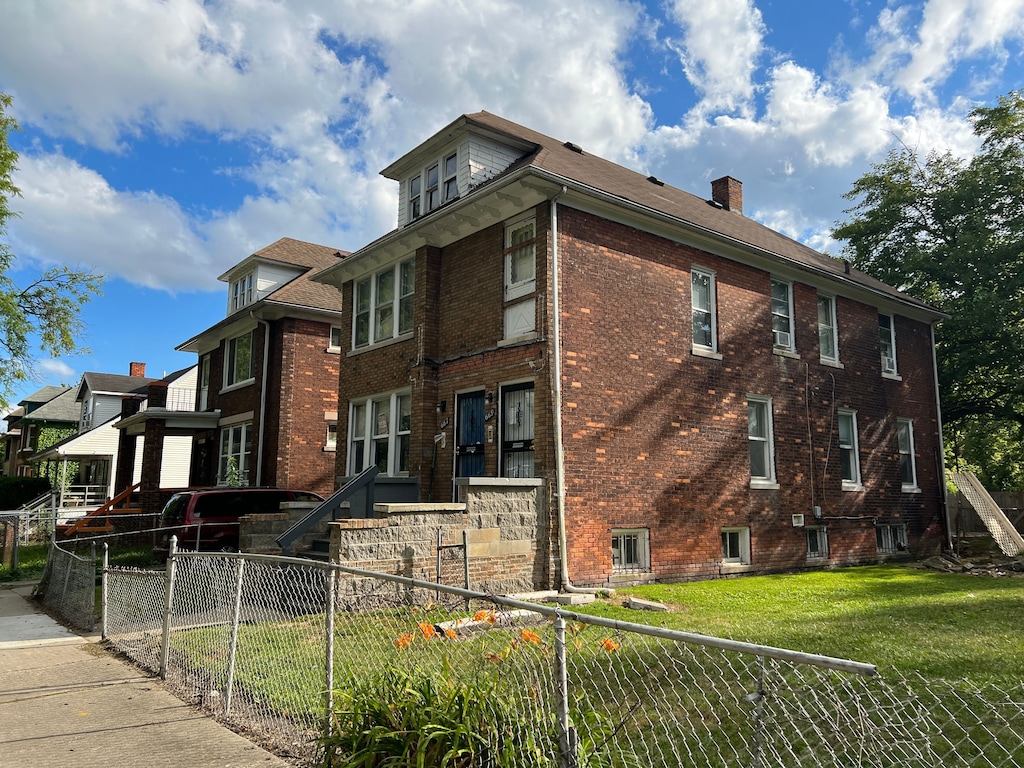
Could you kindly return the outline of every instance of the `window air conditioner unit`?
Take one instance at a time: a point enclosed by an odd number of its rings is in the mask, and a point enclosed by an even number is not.
[[[804,514],[792,514],[792,525],[795,527],[803,527],[805,523],[804,522]]]
[[[791,335],[789,332],[777,331],[773,331],[774,337],[774,346],[789,349],[791,346]]]

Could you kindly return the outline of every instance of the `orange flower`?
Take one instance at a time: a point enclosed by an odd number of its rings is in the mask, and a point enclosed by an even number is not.
[[[434,625],[429,622],[422,622],[417,625],[419,630],[425,639],[429,640],[437,635]]]
[[[474,622],[486,621],[492,624],[496,622],[496,617],[494,611],[485,609],[476,611],[473,617]]]
[[[445,631],[445,636],[450,640],[455,640],[458,638],[457,631],[453,628],[446,628]]]
[[[526,629],[520,633],[520,638],[525,642],[540,644],[541,640],[539,635],[534,630]]]
[[[406,633],[401,635],[395,640],[395,644],[399,649],[403,649],[410,644],[413,640],[413,635],[410,633]]]
[[[620,644],[614,640],[607,637],[601,640],[601,645],[606,651],[613,652],[620,648]]]

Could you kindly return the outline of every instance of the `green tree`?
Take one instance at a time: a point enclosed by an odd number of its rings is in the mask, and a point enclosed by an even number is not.
[[[1024,90],[1001,96],[996,106],[976,108],[971,114],[974,131],[982,142],[978,151],[970,160],[936,152],[922,158],[910,147],[892,151],[886,159],[856,181],[846,198],[856,203],[846,211],[852,218],[836,226],[833,236],[846,242],[846,254],[858,268],[935,306],[950,315],[936,330],[939,377],[947,444],[958,462],[979,471],[981,479],[993,488],[1024,488],[1024,313]]]
[[[9,144],[9,134],[18,129],[17,122],[8,114],[12,101],[10,96],[0,92],[0,406],[5,406],[17,383],[29,379],[33,373],[34,348],[49,356],[59,356],[81,351],[78,342],[84,329],[80,316],[81,306],[101,291],[102,277],[89,271],[78,270],[64,265],[49,268],[24,285],[19,285],[11,276],[16,259],[7,240],[7,222],[18,214],[11,209],[11,201],[21,193],[12,180],[19,156]]]

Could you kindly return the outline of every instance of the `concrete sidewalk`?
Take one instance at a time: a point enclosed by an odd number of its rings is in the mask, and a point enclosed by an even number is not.
[[[23,585],[10,589],[0,588],[0,768],[44,767],[107,768],[111,765],[152,768],[291,768],[295,766],[258,747],[177,699],[165,690],[159,678],[148,676],[104,650],[97,642],[98,636],[82,637],[71,632],[41,612],[29,601],[32,585]]]

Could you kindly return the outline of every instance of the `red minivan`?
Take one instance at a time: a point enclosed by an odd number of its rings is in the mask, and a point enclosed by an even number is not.
[[[321,496],[309,491],[256,487],[218,487],[212,488],[180,491],[172,496],[163,507],[154,556],[166,559],[169,549],[171,536],[177,536],[178,549],[213,551],[237,551],[239,540],[239,518],[244,515],[280,512],[280,503],[289,501],[310,502],[324,501]]]

